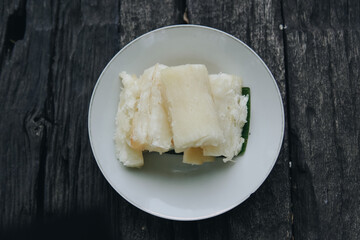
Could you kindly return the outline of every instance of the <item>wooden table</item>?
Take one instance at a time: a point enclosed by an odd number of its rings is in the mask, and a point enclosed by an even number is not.
[[[3,234],[28,236],[49,234],[72,237],[83,236],[106,239],[336,239],[360,239],[360,2],[356,0],[325,1],[307,0],[245,0],[241,1],[159,0],[149,1],[133,0],[63,1],[5,0],[0,3],[0,113],[0,229]],[[276,79],[282,94],[286,115],[286,133],[281,153],[273,170],[263,185],[241,205],[223,215],[202,221],[180,222],[162,219],[145,213],[128,203],[112,189],[100,172],[91,152],[87,130],[88,105],[94,84],[105,65],[125,44],[144,33],[162,26],[184,23],[199,24],[214,27],[236,36],[256,51],[269,67]]]

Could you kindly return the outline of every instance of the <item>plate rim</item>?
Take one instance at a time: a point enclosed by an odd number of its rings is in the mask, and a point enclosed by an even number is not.
[[[114,190],[128,202],[137,208],[145,212],[155,216],[170,220],[183,221],[192,221],[208,219],[222,214],[229,211],[238,206],[250,197],[254,192],[258,190],[268,177],[274,166],[279,156],[283,143],[285,131],[285,118],[284,107],[280,90],[274,77],[268,67],[260,56],[255,51],[242,41],[234,36],[221,30],[207,26],[192,24],[179,24],[175,25],[171,25],[155,29],[139,36],[127,44],[116,53],[107,64],[98,78],[92,92],[88,112],[88,132],[91,149],[96,162],[103,176]],[[215,213],[194,217],[180,217],[162,214],[143,207],[129,199],[122,192],[117,190],[112,182],[105,173],[101,165],[97,154],[96,153],[92,137],[91,124],[92,108],[94,97],[101,79],[114,60],[126,49],[134,43],[147,36],[148,35],[161,31],[171,29],[175,29],[177,28],[193,28],[204,29],[217,32],[226,36],[244,46],[249,51],[256,56],[256,57],[265,68],[273,82],[280,102],[281,114],[281,131],[279,144],[276,152],[276,156],[263,179],[259,183],[252,192],[237,201],[232,205],[219,211],[213,212]]]

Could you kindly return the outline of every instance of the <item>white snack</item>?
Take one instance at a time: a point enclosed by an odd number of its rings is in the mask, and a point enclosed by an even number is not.
[[[116,117],[116,130],[114,138],[115,143],[116,155],[119,160],[127,167],[141,167],[144,163],[143,158],[142,151],[136,150],[130,147],[128,142],[133,117],[135,112],[135,106],[138,98],[140,94],[140,90],[138,84],[136,76],[132,76],[123,72],[119,76],[122,81],[123,86],[122,90],[120,94],[120,99],[118,107],[118,111]]]
[[[247,112],[247,106],[248,96],[241,96],[242,85],[242,81],[239,77],[232,75],[221,73],[219,74],[209,75],[211,89],[216,108],[217,113],[224,137],[224,142],[223,142],[217,146],[207,146],[203,147],[203,152],[205,156],[225,156],[224,161],[225,162],[232,160],[241,150],[244,140],[241,136],[243,127],[246,122]]]
[[[197,148],[189,148],[184,151],[183,159],[183,163],[185,163],[195,165],[200,165],[204,163],[205,162],[212,162],[214,161],[214,157],[210,156],[204,156],[203,153],[203,149],[199,147]]]
[[[241,150],[244,140],[241,136],[243,127],[246,122],[248,111],[247,107],[248,97],[241,94],[242,88],[242,79],[236,76],[222,73],[209,75],[205,66],[200,64],[192,64],[170,67],[161,64],[157,64],[152,67],[146,69],[139,79],[134,75],[130,75],[125,72],[120,73],[120,78],[123,84],[116,119],[115,146],[117,158],[127,167],[141,167],[144,163],[142,151],[147,150],[162,153],[173,149],[177,152],[184,152],[183,163],[197,165],[214,161],[214,157],[224,156],[223,162],[231,161]]]
[[[167,114],[164,107],[161,92],[160,71],[168,67],[157,63],[155,66],[145,70],[139,80],[140,90],[140,97],[136,106],[131,132],[131,145],[134,149],[143,150],[156,151],[162,153],[170,150],[172,146],[171,142],[172,136]]]
[[[196,64],[191,65],[183,65],[174,67],[170,67],[161,71],[161,80],[163,84],[164,94],[167,100],[168,113],[171,120],[171,127],[173,134],[173,139],[175,152],[181,152],[190,147],[210,146],[217,146],[223,142],[223,135],[218,120],[213,99],[212,99],[207,69],[204,65]]]

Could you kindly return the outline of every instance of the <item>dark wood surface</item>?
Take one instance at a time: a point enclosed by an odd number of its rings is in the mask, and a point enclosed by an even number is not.
[[[221,1],[169,0],[161,1],[121,0],[61,1],[5,0],[0,3],[0,126],[0,239],[5,236],[26,239],[33,237],[76,239],[80,237],[110,239],[360,239],[360,22],[360,2],[356,0],[327,1],[267,0]],[[90,97],[97,78],[107,63],[125,44],[144,33],[162,26],[185,23],[198,24],[214,27],[236,36],[255,50],[268,66],[276,79],[282,95],[286,116],[286,129],[283,147],[274,169],[262,186],[243,203],[229,212],[207,220],[188,222],[169,221],[147,214],[128,203],[113,190],[101,174],[92,155],[87,132],[87,114]]]
[[[287,67],[289,109],[289,134],[290,158],[293,164],[291,173],[292,179],[292,191],[294,221],[293,234],[300,239],[360,239],[360,107],[360,50],[360,1],[330,1],[323,4],[297,1],[289,1],[284,4],[285,22],[288,28],[285,32]]]

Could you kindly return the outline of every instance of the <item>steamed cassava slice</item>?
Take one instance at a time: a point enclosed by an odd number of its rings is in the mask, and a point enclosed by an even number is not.
[[[214,161],[214,157],[210,156],[204,156],[203,153],[203,149],[199,147],[195,148],[189,148],[184,151],[183,159],[183,163],[185,163],[195,165],[200,165],[204,163],[205,162],[212,162]]]
[[[160,153],[169,151],[172,147],[172,134],[169,121],[167,112],[164,106],[164,101],[162,97],[161,91],[162,85],[160,78],[160,71],[168,67],[164,65],[156,64],[154,72],[152,82],[150,101],[150,111],[148,133],[148,141],[149,145],[144,149],[151,151],[156,151]]]
[[[203,152],[205,156],[225,156],[224,160],[225,162],[233,159],[241,150],[244,140],[241,136],[243,127],[246,122],[247,112],[247,106],[248,96],[242,96],[241,89],[242,91],[242,81],[239,77],[232,75],[222,73],[218,74],[212,75],[209,76],[212,95],[214,100],[215,106],[223,134],[224,134],[224,141],[216,146],[203,146]]]
[[[116,156],[125,166],[130,167],[141,167],[144,163],[142,151],[134,149],[129,146],[130,142],[130,132],[132,124],[132,120],[135,112],[135,106],[140,93],[138,82],[136,76],[132,76],[123,72],[119,76],[122,82],[123,86],[122,90],[120,94],[120,99],[117,112],[116,119],[116,130],[114,139],[115,143],[116,152]]]
[[[222,143],[223,139],[222,131],[219,124],[217,115],[211,93],[207,69],[204,65],[196,64],[191,64],[173,67],[169,67],[161,71],[161,78],[164,94],[167,100],[166,104],[171,123],[171,128],[173,135],[173,139],[175,152],[181,152],[190,147],[211,146],[216,146]]]
[[[156,151],[161,153],[169,150],[172,146],[171,142],[172,136],[167,114],[164,107],[161,91],[160,71],[168,67],[157,63],[155,66],[145,70],[143,74],[140,78],[140,96],[138,100],[132,124],[131,135],[131,147],[138,150],[143,150]]]

